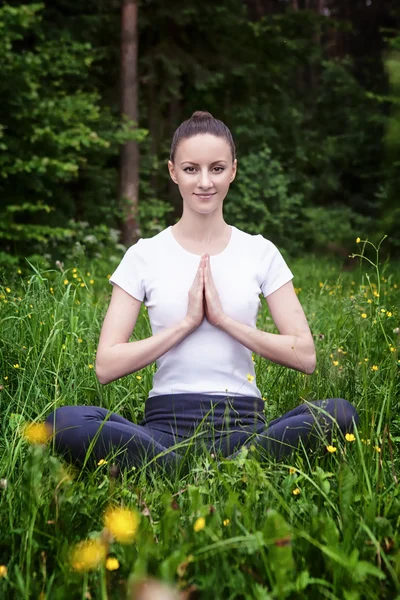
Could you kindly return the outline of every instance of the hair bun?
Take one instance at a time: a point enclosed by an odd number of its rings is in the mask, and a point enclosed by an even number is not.
[[[208,119],[213,119],[213,118],[212,114],[206,111],[196,111],[192,114],[191,119],[194,119],[203,120]]]

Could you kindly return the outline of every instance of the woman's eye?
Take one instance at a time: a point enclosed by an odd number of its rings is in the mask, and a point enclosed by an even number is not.
[[[193,173],[194,170],[195,172],[195,168],[193,167],[187,167],[183,169],[186,172]],[[214,167],[214,170],[217,169],[216,173],[221,173],[223,170],[224,172],[224,168],[219,166],[220,167]]]

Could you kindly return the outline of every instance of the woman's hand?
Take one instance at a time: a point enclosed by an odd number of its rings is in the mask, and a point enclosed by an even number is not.
[[[188,307],[187,314],[185,318],[185,322],[188,323],[191,332],[198,328],[204,319],[204,268],[205,260],[204,255],[202,255],[196,275],[188,294]]]
[[[216,327],[220,327],[220,326],[225,315],[222,306],[212,275],[210,265],[210,258],[208,254],[205,255],[204,272],[204,309],[207,320]]]

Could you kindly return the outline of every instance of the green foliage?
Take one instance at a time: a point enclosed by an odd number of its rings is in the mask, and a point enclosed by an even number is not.
[[[224,215],[228,222],[233,222],[240,228],[252,234],[261,233],[295,253],[303,246],[299,234],[301,230],[299,220],[303,197],[290,191],[292,181],[279,162],[271,157],[271,150],[266,146],[257,153],[253,153],[241,159],[236,183],[234,183],[224,206]]]

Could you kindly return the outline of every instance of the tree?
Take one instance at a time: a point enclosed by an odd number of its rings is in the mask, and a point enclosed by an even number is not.
[[[123,117],[132,121],[132,128],[137,127],[138,119],[138,85],[137,64],[138,40],[137,31],[138,5],[137,0],[122,0],[121,15],[121,110]],[[128,246],[137,241],[141,236],[138,220],[139,165],[139,148],[136,140],[130,140],[121,146],[120,165],[120,197],[123,211],[122,234],[122,243]]]

